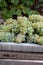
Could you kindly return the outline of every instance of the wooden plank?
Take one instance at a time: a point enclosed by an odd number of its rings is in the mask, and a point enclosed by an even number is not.
[[[0,65],[43,65],[43,61],[35,60],[15,60],[5,59],[1,60],[3,59],[0,59]]]
[[[3,43],[0,43],[0,49],[1,51],[4,50],[16,51],[20,51],[23,52],[21,51],[26,52],[43,52],[43,45],[32,44],[26,43],[19,43],[21,44],[14,43],[10,43],[12,42],[6,43],[7,42]]]
[[[0,59],[16,59],[29,60],[43,60],[43,53],[32,53],[20,52],[12,52],[8,51],[10,52],[6,51],[0,51]]]

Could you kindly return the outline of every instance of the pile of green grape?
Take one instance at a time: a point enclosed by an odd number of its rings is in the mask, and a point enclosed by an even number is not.
[[[18,16],[17,19],[11,19],[13,18],[8,19],[2,24],[0,24],[0,42],[10,42],[23,43],[32,43],[43,44],[43,16],[39,15],[29,15],[29,17],[28,18],[24,16],[25,17],[21,16]]]

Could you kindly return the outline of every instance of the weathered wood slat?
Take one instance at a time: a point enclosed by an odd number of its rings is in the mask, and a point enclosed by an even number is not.
[[[12,52],[8,51],[10,52],[6,51],[0,51],[0,59],[16,59],[29,60],[43,60],[43,53],[31,53],[19,52]]]
[[[1,42],[3,43],[0,43],[0,48],[1,52],[3,50],[15,51],[28,52],[43,52],[43,45],[32,44],[26,43],[28,44],[24,43],[19,44],[15,43],[9,43],[11,42],[8,43],[4,42],[6,43]]]
[[[0,60],[0,65],[43,65],[43,61],[33,60],[11,60],[7,59],[9,60],[3,59],[5,60]]]

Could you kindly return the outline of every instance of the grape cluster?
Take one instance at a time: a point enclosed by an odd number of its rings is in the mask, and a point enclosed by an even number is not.
[[[19,16],[18,15],[17,20],[11,18],[6,20],[7,21],[3,23],[5,24],[1,24],[0,27],[0,41],[3,42],[13,42],[20,43],[24,42],[29,43],[29,42],[34,43],[43,44],[43,16],[39,15],[29,15],[29,18],[28,18],[24,16],[25,17],[21,16]]]
[[[32,27],[34,30],[34,42],[41,44],[43,44],[43,16],[39,15],[30,15],[29,17],[29,21],[32,22]],[[33,37],[33,36],[32,35],[32,37]]]
[[[30,21],[33,22],[37,22],[42,21],[43,23],[43,16],[39,15],[30,15],[29,18]]]
[[[14,42],[15,33],[14,35],[14,33],[6,32],[0,32],[0,43],[1,41],[4,42]]]

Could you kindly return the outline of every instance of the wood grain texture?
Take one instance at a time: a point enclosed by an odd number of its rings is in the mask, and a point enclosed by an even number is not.
[[[23,52],[16,52],[4,51],[0,51],[0,59],[17,59],[21,60],[19,59],[24,60],[43,60],[43,53],[31,53],[27,52],[29,53]]]
[[[34,60],[36,61],[32,60],[8,60],[4,59],[6,60],[0,60],[0,65],[43,65],[43,61],[40,61],[36,60],[38,61]]]
[[[24,43],[19,44],[15,43],[9,43],[11,42],[7,43],[0,43],[0,49],[1,51],[4,50],[16,51],[20,51],[23,52],[21,51],[26,52],[43,52],[43,45],[32,44],[26,43],[28,44]]]

